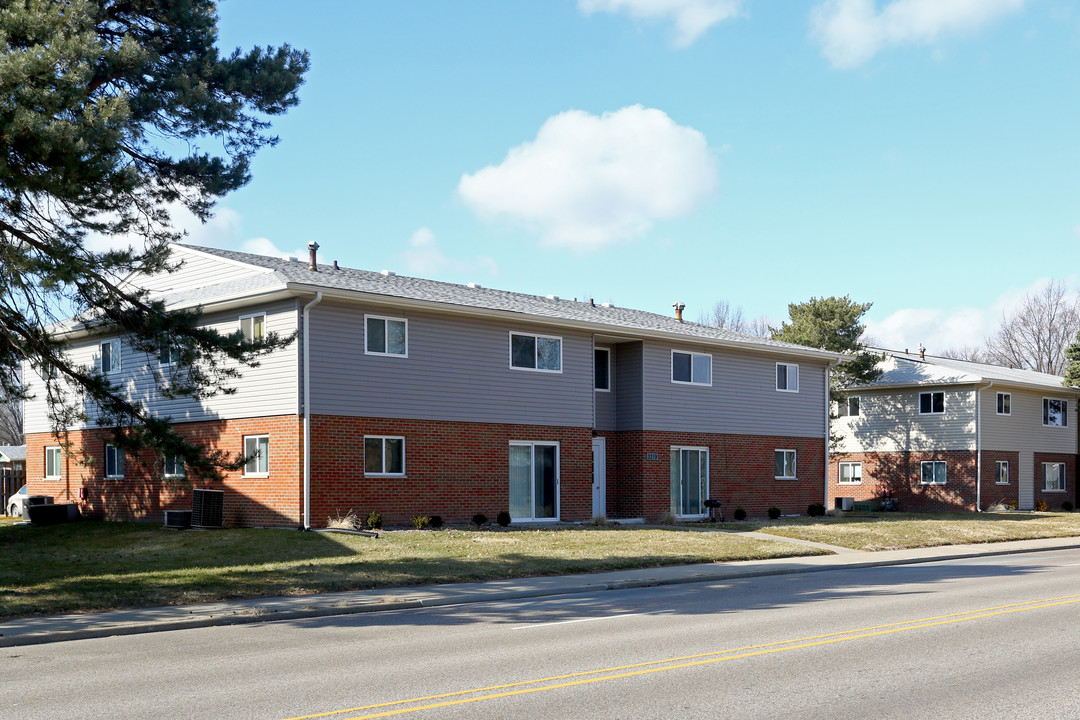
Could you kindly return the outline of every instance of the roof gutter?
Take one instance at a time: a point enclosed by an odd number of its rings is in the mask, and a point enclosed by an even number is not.
[[[303,377],[304,391],[303,410],[304,414],[303,429],[303,528],[306,532],[311,529],[310,516],[311,445],[310,420],[310,331],[309,310],[321,302],[323,298],[322,292],[316,292],[315,298],[303,307],[303,360],[304,366]]]

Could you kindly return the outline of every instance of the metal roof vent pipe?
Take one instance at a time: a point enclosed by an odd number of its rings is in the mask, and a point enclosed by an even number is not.
[[[308,243],[309,255],[309,270],[318,272],[317,263],[317,251],[320,246],[315,240]]]
[[[678,301],[673,304],[675,311],[675,317],[678,322],[683,322],[682,313],[685,308],[685,304]]]
[[[925,360],[925,358],[926,348],[920,343],[918,348],[920,356],[920,360]]]

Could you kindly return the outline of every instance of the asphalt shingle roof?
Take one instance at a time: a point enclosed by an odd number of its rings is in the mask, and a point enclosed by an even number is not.
[[[309,271],[307,261],[298,261],[206,247],[180,245],[196,251],[272,270],[283,283],[307,286],[317,289],[340,290],[485,310],[516,312],[536,318],[549,318],[554,321],[579,322],[608,327],[613,332],[630,330],[655,331],[684,336],[689,341],[715,342],[776,351],[792,350],[802,354],[817,354],[824,360],[837,357],[836,354],[690,322],[680,322],[673,317],[634,309],[561,299],[391,274],[319,264],[317,273]]]
[[[8,460],[19,461],[26,461],[26,445],[12,446],[0,445],[0,456],[5,456]]]
[[[1002,384],[1044,387],[1048,389],[1064,389],[1062,384],[1063,378],[1059,376],[1027,370],[933,356],[920,359],[919,355],[886,350],[875,349],[888,355],[882,367],[884,372],[872,385],[883,385],[915,384],[922,385],[964,384],[992,381]]]

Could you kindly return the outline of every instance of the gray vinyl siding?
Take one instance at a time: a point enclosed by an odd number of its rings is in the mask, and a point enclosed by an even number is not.
[[[174,263],[179,262],[181,267],[174,273],[160,273],[150,276],[140,276],[137,281],[139,286],[155,294],[166,292],[176,292],[216,285],[225,281],[234,282],[244,278],[270,274],[265,269],[243,265],[220,258],[212,257],[189,251],[183,248],[176,248],[169,260]]]
[[[161,370],[157,356],[134,350],[125,342],[121,342],[121,367],[116,376],[131,397],[143,401],[152,413],[159,416],[170,416],[176,422],[297,414],[298,365],[296,343],[260,359],[260,367],[242,369],[243,376],[227,383],[238,390],[235,394],[221,394],[198,402],[187,399],[166,400],[159,395],[154,375],[154,369]],[[288,335],[297,329],[296,301],[288,300],[258,308],[208,315],[204,323],[223,332],[236,332],[240,315],[266,312],[266,330]],[[25,404],[25,429],[27,433],[50,431],[44,389],[37,375],[28,369],[26,377],[30,378],[31,390],[38,396]],[[93,367],[99,360],[99,349],[102,342],[117,337],[109,334],[74,341],[70,350],[72,362]]]
[[[402,312],[325,301],[311,310],[311,391],[312,413],[350,416],[591,427],[593,420],[592,334],[560,328],[474,318],[464,315],[415,311]],[[509,362],[510,331],[562,337],[562,373],[550,373],[511,368]],[[364,313],[407,319],[407,357],[365,355]]]
[[[780,356],[727,350],[721,351],[694,345],[671,345],[650,341],[644,343],[643,362],[643,427],[647,430],[656,430],[823,438],[825,411],[824,389],[825,365]],[[712,354],[712,386],[678,384],[671,382],[671,354],[672,350]],[[776,391],[776,361],[799,364],[799,392]]]
[[[642,380],[643,362],[643,342],[629,342],[616,345],[614,362],[615,368],[615,399],[617,411],[614,429],[618,431],[637,430],[643,429],[643,410],[644,404]]]
[[[982,447],[988,450],[1019,451],[1075,454],[1077,450],[1077,395],[1052,391],[1045,392],[1018,390],[996,386],[982,391]],[[1068,426],[1062,427],[1042,425],[1043,397],[1068,400]],[[997,392],[1007,392],[1011,394],[1011,415],[997,415]]]
[[[609,391],[594,391],[594,422],[593,427],[598,430],[611,431],[616,430],[616,410],[617,406],[615,385],[616,375],[616,346],[597,345],[597,349],[606,349],[609,353]]]
[[[954,386],[918,389],[872,391],[860,392],[860,415],[856,417],[841,417],[833,421],[834,432],[843,437],[839,448],[840,452],[886,452],[952,450],[974,450],[976,443],[975,410],[975,388],[968,386]],[[945,413],[936,415],[919,413],[919,394],[927,391],[943,391],[945,395]]]

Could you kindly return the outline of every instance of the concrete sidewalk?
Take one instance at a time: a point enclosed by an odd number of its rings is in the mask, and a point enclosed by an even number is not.
[[[224,625],[507,600],[514,599],[696,582],[715,581],[770,575],[922,563],[966,558],[1063,549],[1080,549],[1080,538],[1056,538],[987,544],[961,545],[868,553],[803,541],[797,542],[834,550],[832,555],[652,568],[601,573],[332,593],[316,595],[267,598],[93,613],[19,618],[0,623],[0,647],[49,643],[69,640]],[[768,539],[796,542],[786,538],[764,535]]]

